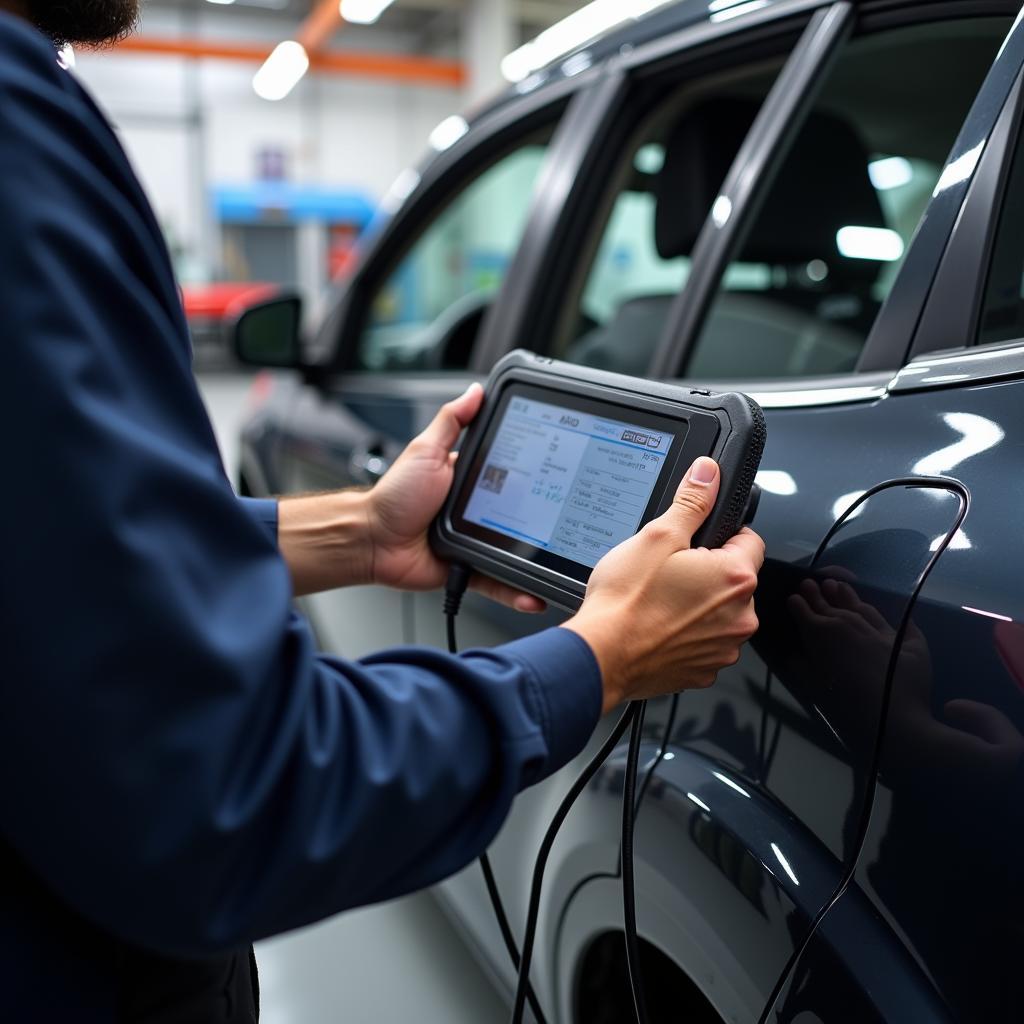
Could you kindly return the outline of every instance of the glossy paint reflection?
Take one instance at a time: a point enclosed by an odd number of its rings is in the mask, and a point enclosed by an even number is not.
[[[1024,1020],[1024,981],[1018,963],[1024,931],[1024,753],[1024,625],[971,613],[958,615],[953,635],[951,609],[923,601],[898,659],[882,754],[879,789],[855,880],[931,974],[962,1021]],[[937,575],[930,589],[940,588],[944,581]]]
[[[858,829],[870,791],[870,772],[891,657],[898,629],[916,586],[931,559],[933,537],[948,541],[961,511],[961,498],[951,491],[893,485],[848,508],[811,568],[768,564],[757,599],[762,628],[753,645],[772,669],[765,704],[766,745],[763,749],[759,783],[810,827],[841,864],[852,864]]]

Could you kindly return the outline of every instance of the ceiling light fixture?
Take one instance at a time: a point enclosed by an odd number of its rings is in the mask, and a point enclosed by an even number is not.
[[[356,24],[372,24],[376,22],[387,8],[391,6],[394,0],[340,0],[340,13],[346,21]]]
[[[277,46],[256,73],[253,79],[253,87],[258,96],[268,101],[277,101],[286,97],[305,74],[309,67],[309,58],[305,49],[301,44],[293,40],[286,40]]]
[[[520,82],[535,71],[624,22],[638,19],[673,0],[592,0],[592,2],[548,28],[534,39],[507,55],[501,62],[501,72],[510,82]],[[359,2],[359,0],[345,0],[345,2]]]
[[[430,134],[428,142],[434,150],[441,152],[448,149],[468,133],[469,127],[465,118],[459,115],[452,115],[439,123]]]
[[[847,226],[839,229],[836,235],[836,244],[841,255],[848,258],[864,259],[885,262],[896,262],[904,255],[904,244],[900,235],[891,229],[862,226]]]
[[[902,187],[910,183],[914,176],[913,165],[905,158],[896,156],[876,159],[868,164],[868,173],[873,186],[876,190],[881,191]]]

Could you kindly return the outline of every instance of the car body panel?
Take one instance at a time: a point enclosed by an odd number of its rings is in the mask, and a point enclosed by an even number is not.
[[[638,924],[642,935],[672,958],[728,1020],[978,1020],[1024,1020],[1014,955],[1021,937],[1024,692],[1024,593],[1019,585],[1024,539],[1014,526],[1024,439],[1024,345],[962,350],[902,365],[908,354],[950,344],[933,282],[973,228],[976,253],[1000,190],[971,189],[985,161],[1004,163],[1016,140],[1024,29],[1019,18],[978,95],[867,346],[859,373],[833,379],[756,382],[769,425],[757,526],[769,545],[759,605],[765,632],[712,689],[651,703],[645,727],[646,786],[637,831]],[[364,249],[364,263],[325,321],[319,343],[351,348],[359,295],[457,178],[524,118],[561,117],[520,251],[482,332],[470,372],[408,376],[343,372],[344,350],[306,386],[281,380],[254,414],[243,436],[243,471],[254,493],[365,484],[433,414],[514,344],[544,348],[521,334],[525,307],[544,297],[546,261],[561,252],[567,205],[582,200],[578,180],[621,110],[633,73],[750,27],[783,23],[796,34],[823,4],[780,0],[712,24],[708,5],[696,0],[671,7],[593,45],[594,64],[574,77],[557,68],[482,113],[462,140],[423,169],[418,189]],[[579,963],[596,935],[621,926],[618,836],[622,749],[580,799],[551,854],[538,933],[534,979],[539,996],[569,1024]],[[317,597],[309,607],[324,646],[351,656],[404,641],[444,645],[438,596],[356,591]],[[490,853],[514,930],[521,933],[534,850],[569,781],[611,726],[606,719],[584,754],[552,779],[521,796]],[[834,630],[802,637],[789,600],[805,579],[838,574],[879,617],[874,637]],[[471,867],[439,888],[442,899],[496,979],[509,990],[515,982],[477,870]],[[558,613],[526,618],[468,596],[457,624],[461,646],[496,644],[561,621]],[[884,18],[917,12],[1006,11],[1006,3],[863,3],[856,8]],[[776,124],[766,146],[780,145],[785,125]],[[907,486],[906,478],[933,480],[928,489]],[[690,300],[707,302],[710,278]]]

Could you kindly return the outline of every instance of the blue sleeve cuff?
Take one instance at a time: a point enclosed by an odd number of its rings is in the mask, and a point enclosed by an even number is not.
[[[553,628],[504,645],[497,650],[525,665],[532,685],[526,688],[526,696],[532,713],[542,730],[548,750],[547,758],[530,781],[532,785],[562,767],[583,750],[599,721],[603,702],[603,687],[599,666],[589,646],[578,634],[563,628]]]
[[[278,536],[278,499],[262,499],[239,497],[239,501],[244,511],[267,532],[272,541],[276,544]]]

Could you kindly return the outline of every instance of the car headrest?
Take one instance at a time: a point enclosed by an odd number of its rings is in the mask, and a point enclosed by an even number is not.
[[[836,247],[836,233],[845,226],[885,227],[885,218],[868,173],[869,153],[853,128],[842,118],[815,111],[807,119],[774,182],[769,199],[758,216],[741,254],[744,261],[791,265],[817,259],[874,276],[879,266],[872,261],[842,259]],[[656,185],[656,245],[663,260],[691,253],[699,232],[758,109],[759,101],[716,97],[685,113],[666,144],[665,160]]]
[[[659,256],[665,260],[690,254],[728,171],[760,107],[756,101],[715,97],[690,109],[678,121],[666,140],[664,160],[654,185],[656,205],[655,242]]]

